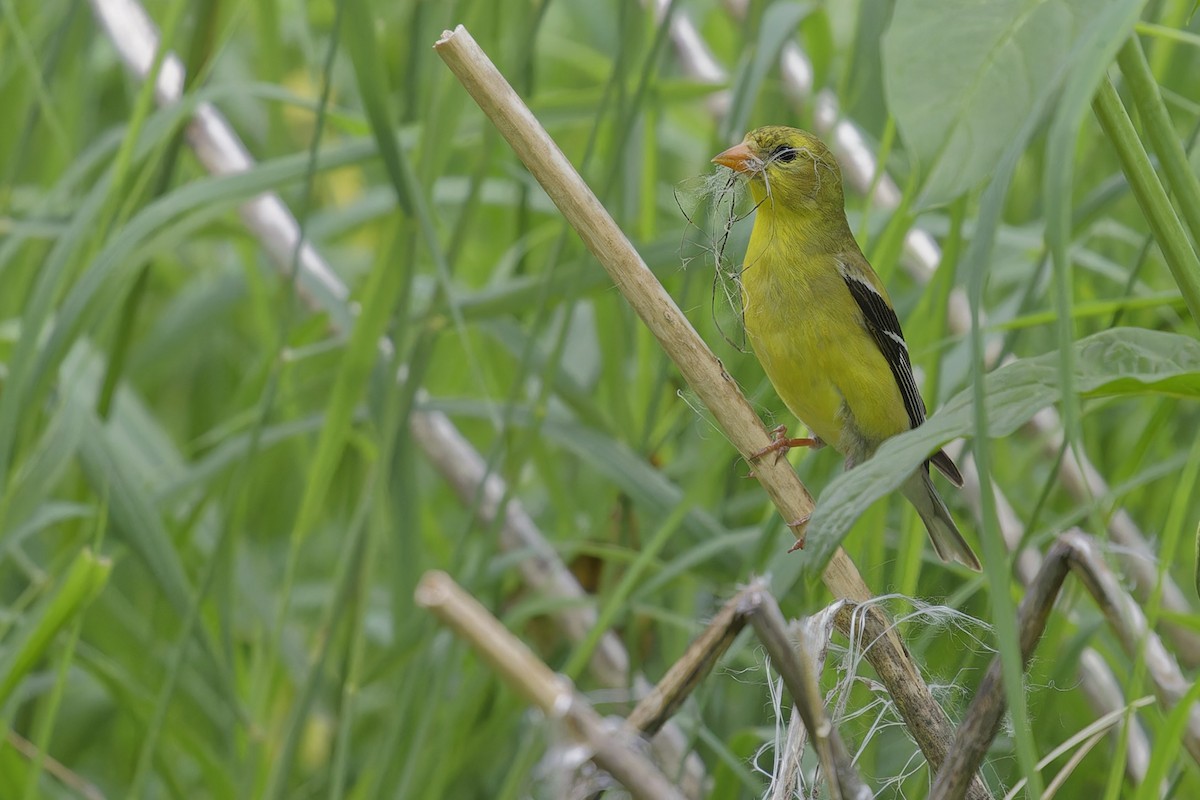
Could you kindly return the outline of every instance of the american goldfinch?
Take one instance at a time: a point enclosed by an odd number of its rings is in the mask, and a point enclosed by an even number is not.
[[[758,210],[740,275],[745,329],[750,343],[782,401],[814,433],[815,439],[787,439],[785,430],[777,429],[776,443],[762,453],[803,445],[817,447],[828,444],[844,455],[847,469],[871,457],[885,439],[922,424],[927,411],[914,379],[906,342],[886,289],[862,253],[846,220],[840,167],[829,149],[815,136],[791,127],[769,126],[749,132],[742,142],[712,159],[746,178]],[[963,479],[950,457],[940,450],[906,480],[901,492],[914,505],[924,523],[939,557],[980,571],[978,558],[963,538],[929,477],[930,462],[959,488]]]

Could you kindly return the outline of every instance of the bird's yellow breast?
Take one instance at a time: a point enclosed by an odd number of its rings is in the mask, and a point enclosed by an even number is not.
[[[781,399],[795,415],[825,442],[845,454],[866,455],[885,439],[911,427],[903,401],[885,357],[862,324],[862,314],[838,271],[836,254],[814,251],[801,226],[780,225],[760,208],[741,273],[745,325],[749,341]]]

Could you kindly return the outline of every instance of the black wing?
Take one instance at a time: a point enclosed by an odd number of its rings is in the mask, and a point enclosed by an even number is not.
[[[901,394],[912,428],[916,428],[925,421],[926,409],[913,376],[911,362],[898,317],[874,286],[843,268],[841,274],[846,285],[862,313],[865,326],[887,361]],[[925,464],[931,463],[957,487],[962,487],[963,479],[953,460],[940,449]]]
[[[887,361],[901,394],[912,428],[918,427],[925,419],[926,411],[924,403],[915,383],[908,351],[897,315],[880,294],[871,284],[851,274],[845,270],[840,271],[846,285],[862,313],[865,326]]]

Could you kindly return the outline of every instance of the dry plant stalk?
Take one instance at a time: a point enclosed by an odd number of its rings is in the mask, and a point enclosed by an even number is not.
[[[575,644],[583,641],[598,622],[594,605],[584,602],[587,595],[519,501],[509,497],[505,483],[497,474],[489,474],[485,461],[443,413],[428,411],[411,413],[410,432],[436,470],[451,487],[465,507],[471,508],[484,527],[498,526],[502,550],[530,553],[516,564],[524,582],[546,597],[561,601],[549,617],[564,636]],[[678,707],[677,703],[642,730],[649,739],[654,756],[669,774],[679,774],[679,787],[689,798],[702,797],[706,769],[698,756],[690,751],[690,743],[682,730],[668,719]],[[603,633],[589,661],[589,670],[600,685],[612,688],[626,688],[630,682],[629,656],[619,637],[610,630]],[[632,683],[636,694],[649,685],[641,674],[633,674]],[[656,697],[657,687],[651,687],[634,713]]]
[[[568,640],[582,642],[596,623],[596,611],[581,602],[587,595],[538,528],[522,504],[511,500],[505,502],[507,487],[498,475],[488,473],[486,462],[443,413],[414,412],[410,421],[410,431],[414,439],[466,507],[476,506],[476,514],[486,526],[498,522],[500,542],[504,550],[530,552],[517,565],[526,584],[537,588],[545,597],[561,601],[563,606],[580,605],[579,613],[553,615],[557,625]],[[629,673],[629,657],[618,636],[607,631],[601,638],[589,663],[590,668],[597,681],[606,686],[618,687],[627,685]]]
[[[879,658],[879,645],[899,640],[892,622],[874,605],[858,605],[848,601],[836,612],[835,623],[838,630],[851,641],[861,642],[863,655],[873,666],[906,724],[907,730],[917,743],[930,765],[930,771],[935,774],[942,768],[945,757],[953,742],[955,733],[941,707],[933,700],[929,690],[923,681],[911,681],[902,665],[895,658]],[[971,780],[967,797],[973,800],[993,797],[979,776],[975,773]],[[911,664],[911,657],[905,648],[904,654]]]
[[[1071,567],[1092,597],[1119,639],[1122,647],[1130,657],[1142,660],[1161,707],[1166,711],[1172,710],[1186,698],[1192,684],[1183,674],[1175,657],[1164,645],[1162,639],[1148,627],[1147,620],[1139,605],[1121,586],[1120,582],[1101,556],[1097,542],[1091,537],[1076,529],[1062,535],[1059,540],[1071,546]],[[1183,746],[1195,761],[1200,765],[1200,704],[1192,704],[1183,733]]]
[[[690,694],[710,672],[746,624],[745,606],[747,596],[764,588],[761,581],[756,580],[740,591],[722,607],[697,638],[690,643],[686,651],[667,671],[661,680],[644,695],[627,718],[627,723],[647,737],[654,735],[679,708]]]
[[[868,800],[874,796],[855,769],[851,755],[825,712],[824,703],[803,635],[800,646],[794,646],[778,603],[763,585],[746,598],[747,606],[745,612],[783,680],[818,755],[834,800]]]
[[[817,752],[830,784],[831,798],[872,798],[872,793],[855,769],[851,755],[826,714],[818,682],[819,669],[809,658],[810,641],[807,633],[802,627],[790,635],[777,603],[762,579],[755,579],[728,601],[652,691],[646,695],[626,720],[633,729],[651,735],[674,713],[707,675],[749,620],[783,680],[794,703],[793,718],[798,718]],[[789,731],[789,746],[803,747],[800,741],[793,742],[795,731]]]
[[[1115,576],[1101,557],[1094,539],[1078,530],[1071,530],[1061,535],[1043,559],[1041,567],[1019,609],[1020,642],[1023,664],[1028,665],[1068,571],[1073,572],[1087,590],[1130,656],[1143,659],[1160,705],[1169,712],[1185,699],[1190,687],[1173,656],[1166,650],[1157,634],[1150,630],[1139,606],[1121,587]],[[975,774],[999,728],[1006,706],[1000,660],[998,655],[991,663],[959,729],[957,736],[942,768],[938,773],[930,795],[930,800],[959,800],[967,789],[968,777]],[[1200,764],[1200,706],[1192,704],[1182,742],[1193,758]]]
[[[1006,706],[1001,660],[998,654],[992,661],[958,730],[954,744],[936,777],[929,800],[961,800],[965,793],[971,776],[975,774],[1000,726]],[[1022,664],[1027,666],[1042,635],[1069,568],[1070,546],[1060,541],[1047,554],[1036,577],[1018,609],[1018,622]]]
[[[445,32],[434,48],[486,114],[576,231],[713,415],[739,452],[747,458],[771,443],[764,426],[732,380],[563,153],[463,26]],[[883,679],[924,754],[935,770],[940,766],[953,732],[947,716],[931,695],[909,653],[880,608],[872,605],[863,612],[872,617],[887,646],[871,648],[869,660]],[[764,459],[756,463],[756,475],[786,521],[800,520],[813,510],[811,497],[788,462]],[[835,597],[864,604],[872,595],[851,560],[840,547],[829,562],[822,579]],[[991,797],[980,779],[973,782],[972,798]]]
[[[1126,510],[1120,507],[1110,517],[1107,524],[1109,539],[1118,546],[1114,553],[1126,576],[1132,582],[1133,594],[1143,603],[1148,602],[1159,580],[1158,567],[1159,557]],[[1081,504],[1109,494],[1111,490],[1097,469],[1082,454],[1078,459],[1070,447],[1060,467],[1060,481],[1071,496]],[[1200,666],[1200,637],[1195,630],[1168,618],[1160,618],[1158,625],[1174,647],[1180,661],[1189,668]],[[1191,614],[1191,605],[1168,570],[1162,574],[1162,607],[1177,614]],[[1044,443],[1044,453],[1057,455],[1062,449],[1063,435],[1059,426],[1053,427],[1043,419],[1050,419],[1057,423],[1057,414],[1052,407],[1036,415],[1031,423],[1040,433],[1049,430]]]
[[[565,678],[555,673],[532,653],[526,645],[513,635],[473,597],[459,586],[445,572],[431,571],[422,576],[415,593],[416,604],[427,609],[473,647],[496,671],[505,682],[550,718],[562,721],[574,736],[587,745],[595,764],[621,782],[634,798],[684,800],[684,796],[636,749],[637,737],[615,735],[614,726],[608,723],[579,695]]]
[[[777,758],[770,795],[763,800],[791,800],[803,792],[802,780],[804,751],[809,735],[797,708],[793,707],[788,724],[783,751]],[[814,676],[820,676],[824,672],[830,641],[834,627],[834,617],[844,602],[839,600],[811,616],[793,622],[794,635],[801,644],[807,656],[811,656]]]
[[[1095,649],[1089,646],[1081,650],[1078,671],[1080,687],[1090,704],[1100,717],[1123,711],[1127,708],[1123,690],[1109,665]],[[1127,741],[1124,767],[1127,777],[1133,785],[1139,785],[1145,780],[1150,761],[1151,744],[1145,730],[1135,717],[1126,730]],[[993,492],[1002,535],[1008,548],[1015,551],[1024,539],[1025,528],[1012,506],[997,488]],[[1015,574],[1025,586],[1033,584],[1043,559],[1042,554],[1034,548],[1029,547],[1018,553],[1015,562]],[[982,490],[973,460],[968,458],[960,462],[965,481],[964,493],[977,519],[982,515],[980,503]],[[1117,737],[1116,729],[1110,729],[1110,735]]]

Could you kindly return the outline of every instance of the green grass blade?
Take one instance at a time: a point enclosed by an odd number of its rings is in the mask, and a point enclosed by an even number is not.
[[[1119,157],[1122,167],[1171,271],[1183,295],[1194,323],[1200,326],[1200,263],[1175,212],[1123,105],[1111,81],[1106,80],[1101,86],[1094,102],[1094,111]]]
[[[1200,181],[1191,165],[1165,105],[1160,91],[1138,37],[1129,36],[1118,57],[1118,63],[1127,81],[1149,139],[1160,160],[1163,175],[1174,194],[1184,222],[1191,234],[1192,242],[1200,242]],[[1200,281],[1200,272],[1193,279]]]
[[[108,558],[94,554],[89,548],[78,553],[64,573],[60,583],[24,616],[15,628],[6,635],[3,650],[0,654],[0,704],[6,702],[14,690],[38,663],[56,635],[80,615],[103,589],[108,580],[113,565]]]

